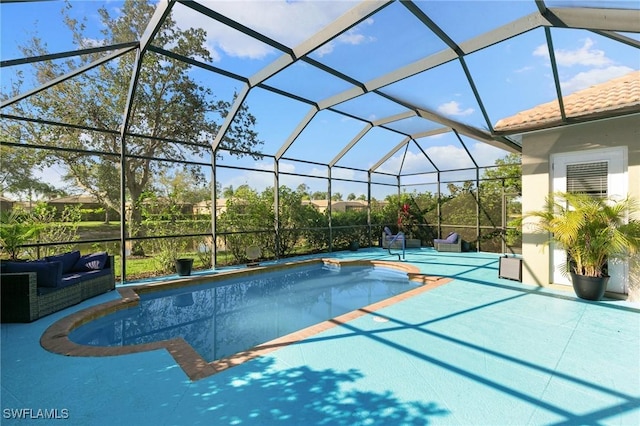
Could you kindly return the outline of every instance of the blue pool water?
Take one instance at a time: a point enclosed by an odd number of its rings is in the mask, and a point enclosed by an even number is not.
[[[90,322],[74,330],[68,337],[75,343],[98,346],[119,346],[140,344],[180,337],[184,338],[203,358],[209,362],[243,351],[276,338],[407,291],[420,285],[408,280],[406,273],[378,266],[330,266],[318,264],[211,283],[144,294],[140,295],[140,306],[116,312]]]

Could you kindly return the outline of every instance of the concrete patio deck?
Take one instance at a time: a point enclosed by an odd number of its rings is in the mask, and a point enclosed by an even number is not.
[[[453,278],[450,283],[386,307],[207,378],[192,383],[166,350],[102,358],[65,357],[45,351],[38,342],[44,331],[56,321],[76,311],[119,297],[115,291],[28,324],[1,324],[1,388],[2,424],[49,424],[108,425],[119,424],[190,425],[402,425],[433,424],[494,425],[589,424],[640,425],[640,306],[621,301],[586,302],[575,298],[570,288],[565,291],[545,289],[497,278],[498,255],[483,253],[439,253],[429,249],[407,250],[407,261],[427,274]],[[325,257],[391,260],[395,258],[379,248],[337,253]]]

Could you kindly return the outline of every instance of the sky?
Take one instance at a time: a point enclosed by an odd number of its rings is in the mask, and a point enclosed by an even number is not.
[[[312,52],[311,58],[365,83],[445,49],[446,45],[399,3],[395,3]],[[465,56],[465,61],[492,124],[503,118],[555,99],[555,89],[544,29],[540,28]],[[357,4],[353,1],[303,0],[277,1],[202,1],[206,6],[293,49]],[[552,28],[551,32],[562,90],[565,95],[640,69],[640,55],[636,49],[588,31]],[[381,92],[477,128],[486,129],[487,123],[468,83],[459,61],[453,61],[381,88]],[[416,140],[379,167],[379,172],[410,174],[474,167],[468,151],[479,166],[489,166],[508,152],[463,136],[464,148],[451,132]],[[417,1],[418,7],[459,45],[491,30],[537,11],[534,0],[506,1]],[[180,28],[205,27],[213,66],[250,78],[282,54],[273,48],[177,3],[173,10],[173,16]],[[50,52],[75,50],[70,33],[59,18],[62,3],[58,1],[0,4],[1,36],[1,55],[3,60],[22,57],[19,47],[36,34],[45,41]],[[324,110],[318,113],[286,152],[285,157],[317,163],[329,163],[364,127],[366,123],[332,111]],[[275,154],[310,110],[310,105],[276,95],[268,90],[253,88],[246,99],[250,110],[257,119],[256,131],[264,141],[264,153]],[[350,183],[339,179],[366,179],[366,174],[351,169],[368,169],[403,140],[403,136],[388,130],[375,128],[346,154],[332,171],[332,192],[366,194],[366,185]],[[350,84],[303,62],[298,62],[263,83],[320,103],[350,88]],[[226,156],[219,163],[265,170],[257,173],[226,170],[218,174],[223,187],[248,184],[258,189],[273,185],[273,160],[231,159]],[[406,111],[400,106],[372,92],[333,106],[338,111],[361,116],[368,120],[377,120]],[[306,177],[285,175],[282,181],[292,188],[304,182],[314,191],[327,191],[325,180],[308,177],[328,175],[326,166],[287,160],[280,163],[280,172],[301,173]],[[71,14],[86,19],[89,38],[99,41],[101,25],[96,9],[106,7],[114,17],[118,15],[122,1],[104,1],[71,1]],[[229,99],[242,88],[242,82],[194,69],[190,75],[195,81],[213,88],[218,98]],[[410,133],[437,130],[441,125],[414,117],[389,124],[388,128]],[[638,0],[584,2],[548,1],[547,6],[570,6],[577,3],[590,6],[640,8]],[[2,69],[2,91],[6,91],[15,69]],[[443,174],[442,180],[474,177],[475,172]],[[46,169],[46,179],[55,182],[61,168]],[[395,179],[380,175],[373,179],[379,183],[395,183]],[[379,187],[380,197],[395,188]],[[414,187],[420,190],[435,190],[433,185]],[[403,182],[408,183],[419,180],[408,176]],[[422,151],[426,152],[434,165],[425,160]],[[638,40],[638,33],[625,35]]]

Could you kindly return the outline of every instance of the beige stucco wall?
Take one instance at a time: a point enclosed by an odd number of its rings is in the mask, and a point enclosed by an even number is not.
[[[523,136],[522,167],[522,177],[523,195],[522,199],[523,213],[544,208],[545,197],[551,192],[552,179],[549,168],[551,154],[567,153],[618,146],[626,146],[628,151],[628,166],[627,173],[629,194],[640,201],[640,115],[629,116],[537,132]],[[531,284],[546,285],[551,284],[551,254],[548,248],[543,248],[544,236],[532,233],[526,222],[523,231],[523,282]],[[638,261],[630,263],[637,265],[630,277],[630,287],[640,287]]]

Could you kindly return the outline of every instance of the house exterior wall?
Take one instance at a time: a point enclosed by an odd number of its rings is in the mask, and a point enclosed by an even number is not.
[[[550,168],[550,159],[552,154],[578,152],[588,150],[623,146],[627,147],[628,162],[627,169],[628,194],[640,201],[640,115],[622,117],[531,133],[523,136],[522,165],[522,185],[523,189],[522,202],[523,213],[544,208],[545,198],[552,190],[552,174]],[[525,224],[523,231],[523,282],[531,284],[546,285],[551,284],[552,256],[548,247],[543,247],[545,236],[532,233]],[[637,259],[633,259],[630,263],[631,272],[629,281],[631,289],[640,287],[640,276]]]
[[[9,212],[13,209],[14,203],[14,202],[8,199],[1,197],[0,198],[0,212]]]

